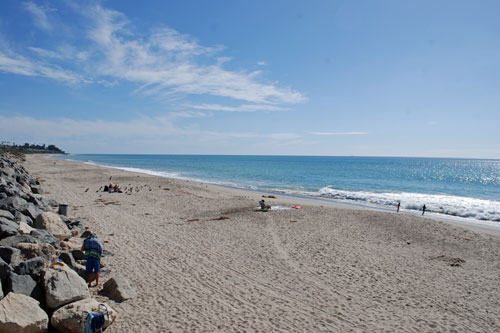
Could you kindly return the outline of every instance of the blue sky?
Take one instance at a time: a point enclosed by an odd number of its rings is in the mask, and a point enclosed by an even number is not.
[[[333,1],[122,1],[30,1],[2,0],[0,6],[0,140],[6,141],[54,144],[71,153],[340,155],[459,157],[500,158],[500,1]]]

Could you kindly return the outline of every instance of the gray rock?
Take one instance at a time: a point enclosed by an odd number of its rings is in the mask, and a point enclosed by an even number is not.
[[[20,256],[22,252],[18,249],[13,247],[0,246],[0,257],[8,264],[12,264],[13,266],[17,266],[21,260]]]
[[[37,239],[36,239],[30,235],[17,235],[15,236],[11,236],[0,240],[0,246],[3,246],[14,247],[19,243],[21,242],[26,243],[38,243]]]
[[[32,298],[24,295],[11,292],[0,301],[0,332],[7,333],[14,333],[27,332],[31,333],[42,332],[48,332],[48,323],[49,319],[47,313],[40,308],[39,302]]]
[[[42,257],[36,257],[25,261],[21,261],[14,269],[14,273],[21,275],[30,275],[34,277],[39,277],[41,274],[43,270],[45,262],[45,259]]]
[[[102,294],[107,296],[112,299],[118,302],[122,302],[131,298],[135,298],[137,294],[135,290],[130,284],[128,280],[122,276],[119,276],[110,278],[103,286]]]
[[[71,233],[65,223],[63,223],[61,219],[57,214],[50,212],[44,212],[39,214],[36,219],[33,226],[39,229],[46,229],[50,231],[54,236],[61,240],[67,239],[71,237]]]
[[[3,193],[0,193],[0,200],[4,199],[8,197],[7,194]]]
[[[71,267],[74,267],[76,263],[76,262],[73,256],[70,252],[65,251],[61,251],[59,258],[60,259],[66,264]]]
[[[33,298],[40,302],[41,302],[42,298],[42,291],[40,287],[37,283],[31,276],[27,275],[18,275],[12,272],[7,277],[5,285],[5,289],[6,293],[13,292],[18,294],[22,294]]]
[[[17,243],[16,248],[20,250],[22,255],[27,259],[38,257],[43,257],[46,263],[48,264],[57,260],[57,254],[56,250],[52,245],[45,243],[34,244],[32,243]]]
[[[40,213],[42,213],[42,211],[37,208],[33,203],[29,202],[25,205],[24,205],[20,211],[23,214],[29,217],[33,220],[35,220]]]
[[[0,239],[6,238],[6,237],[18,235],[18,227],[19,227],[17,223],[2,217],[0,217]]]
[[[42,211],[48,211],[48,206],[45,201],[40,198],[38,198],[34,196],[30,196],[28,199],[28,202],[33,203],[36,207]]]
[[[31,189],[34,194],[43,194],[43,189],[39,186],[35,185],[31,185]]]
[[[80,220],[76,220],[74,221],[69,223],[69,225],[68,225],[70,229],[75,230],[75,229],[80,231],[80,232],[84,230],[85,226],[84,227],[84,222]]]
[[[15,211],[20,211],[27,202],[27,201],[17,196],[13,196],[0,200],[0,209],[7,210],[11,212],[11,213]]]
[[[46,303],[48,307],[54,309],[66,304],[89,297],[89,292],[86,281],[78,275],[78,274],[66,266],[62,266],[55,268],[49,268],[44,270],[43,279],[43,287],[46,299]]]
[[[76,262],[74,266],[72,268],[77,274],[85,280],[86,280],[87,276],[85,266]],[[102,276],[102,272],[103,274],[104,269],[101,269],[101,274]]]
[[[5,281],[8,275],[13,269],[11,266],[2,259],[0,257],[0,281]]]
[[[13,197],[19,194],[20,190],[17,186],[13,185],[0,185],[0,193],[2,193],[6,194],[7,197]]]
[[[14,215],[7,210],[0,210],[0,217],[2,217],[10,220],[14,220]]]
[[[54,208],[59,206],[58,202],[52,199],[47,199],[43,198],[42,201],[44,201],[48,206],[53,207],[54,207]]]
[[[60,248],[60,240],[53,235],[49,230],[40,229],[36,229],[32,231],[31,230],[30,236],[31,236],[36,239],[38,243],[47,243],[51,245],[56,248]]]
[[[82,312],[93,313],[99,313],[99,306],[100,302],[92,298],[87,298],[66,305],[54,312],[51,318],[51,322],[52,326],[61,332],[74,333],[81,333],[84,329],[84,323],[82,323]],[[106,321],[104,325],[105,330],[116,318],[116,313],[108,304],[104,303],[105,308],[107,309],[110,321],[109,323],[105,316]]]
[[[4,296],[1,280],[0,279],[0,301]]]
[[[74,259],[77,260],[81,260],[85,259],[84,252],[79,249],[75,249],[71,251],[71,255],[72,254]]]
[[[70,218],[64,215],[60,215],[59,213],[59,218],[60,218],[62,222],[68,226],[71,222]]]
[[[29,217],[18,211],[15,211],[15,221],[18,222],[23,222],[30,226],[34,225],[33,224],[33,220]]]

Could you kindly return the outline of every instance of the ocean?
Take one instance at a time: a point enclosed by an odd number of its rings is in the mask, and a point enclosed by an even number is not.
[[[363,206],[385,210],[395,211],[398,201],[402,213],[411,214],[420,214],[422,205],[426,204],[426,214],[444,217],[462,218],[468,221],[483,221],[500,226],[500,160],[431,158],[365,157],[276,156],[175,155],[126,155],[104,154],[78,154],[55,157],[154,175],[253,190]]]

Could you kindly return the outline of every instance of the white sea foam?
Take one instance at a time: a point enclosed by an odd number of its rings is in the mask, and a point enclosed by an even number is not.
[[[426,212],[441,214],[458,217],[469,218],[484,221],[491,221],[500,222],[500,202],[496,201],[447,195],[411,193],[402,192],[394,193],[379,193],[359,191],[351,191],[339,190],[329,186],[323,188],[318,192],[317,196],[335,199],[334,200],[362,203],[381,207],[396,206],[399,201],[401,204],[401,209],[404,209],[416,211],[421,210],[423,205],[426,204]]]

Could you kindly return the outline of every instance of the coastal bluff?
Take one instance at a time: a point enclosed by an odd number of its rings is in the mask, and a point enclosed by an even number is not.
[[[59,202],[43,196],[43,186],[40,180],[30,175],[23,165],[24,160],[21,154],[13,155],[7,153],[0,156],[0,332],[82,332],[84,324],[81,311],[72,328],[61,326],[60,322],[67,321],[76,315],[60,311],[63,307],[70,307],[73,303],[84,300],[91,305],[84,308],[89,312],[97,312],[103,300],[98,301],[94,299],[87,285],[82,261],[78,262],[72,255],[72,251],[79,251],[86,231],[85,221],[59,214]],[[107,326],[116,318],[116,313],[106,304],[110,314]]]

